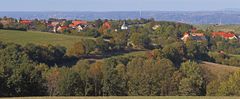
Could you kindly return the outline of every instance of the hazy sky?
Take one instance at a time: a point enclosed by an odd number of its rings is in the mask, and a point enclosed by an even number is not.
[[[236,8],[240,9],[240,0],[1,0],[0,11],[131,11],[142,10],[167,11],[180,10],[189,11],[216,10],[220,10],[228,8]]]

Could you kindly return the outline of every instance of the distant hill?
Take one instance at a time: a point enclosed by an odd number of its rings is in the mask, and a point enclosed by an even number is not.
[[[127,11],[109,12],[0,12],[0,17],[4,17],[5,16],[17,18],[30,19],[34,19],[36,18],[41,19],[56,18],[77,19],[87,20],[104,19],[127,19],[148,18],[153,18],[157,20],[172,21],[194,24],[240,24],[240,10],[232,9],[224,9],[226,10],[218,11],[168,11],[131,11],[125,12]]]

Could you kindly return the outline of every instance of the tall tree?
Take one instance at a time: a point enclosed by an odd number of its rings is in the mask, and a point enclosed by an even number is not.
[[[121,72],[116,68],[118,64],[116,60],[114,59],[109,59],[105,61],[102,69],[103,71],[103,95],[106,96],[123,96],[127,95],[126,86],[126,84],[123,78],[119,72]]]
[[[232,74],[229,78],[229,79],[221,83],[218,90],[217,95],[226,96],[239,96],[240,94],[240,82],[239,84],[240,80],[240,71],[235,72],[233,75]]]
[[[163,95],[169,95],[171,91],[174,91],[170,87],[172,83],[171,82],[171,78],[174,72],[174,68],[173,64],[170,60],[166,59],[160,59],[156,60],[150,59],[146,60],[139,58],[135,58],[137,59],[133,59],[128,65],[128,77],[129,81],[128,83],[129,91],[129,95],[142,95],[146,96],[152,95],[150,96]]]
[[[204,81],[201,70],[198,64],[194,62],[186,61],[188,62],[183,63],[180,68],[180,71],[183,73],[183,77],[180,81],[179,92],[181,95],[188,95],[192,96],[201,95],[205,95],[204,86]]]
[[[89,76],[90,76],[89,73],[91,65],[90,61],[86,60],[81,60],[77,62],[77,63],[73,68],[73,70],[79,73],[80,75],[80,77],[82,81],[81,87],[83,90],[83,92],[82,92],[84,96],[92,95],[90,94],[93,90],[93,85]]]

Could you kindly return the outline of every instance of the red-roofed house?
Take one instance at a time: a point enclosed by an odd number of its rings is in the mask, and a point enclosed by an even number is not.
[[[103,23],[103,27],[106,29],[111,29],[111,27],[110,23],[106,21],[106,22]]]
[[[212,35],[213,39],[215,37],[221,37],[227,39],[237,39],[237,37],[234,33],[228,32],[213,32]]]
[[[57,27],[55,26],[60,25],[60,22],[54,21],[49,24],[48,25],[48,26]]]
[[[193,33],[185,32],[183,37],[181,38],[184,42],[188,42],[186,41],[190,39],[198,42],[206,41],[207,40],[205,35],[203,34],[205,33]]]
[[[30,20],[20,20],[19,23],[21,24],[28,25],[32,23],[32,21]]]
[[[66,26],[59,26],[57,29],[58,32],[61,32],[68,29],[68,27]]]
[[[72,21],[72,23],[68,26],[74,28],[75,28],[79,25],[87,25],[87,21],[77,20],[76,21]]]

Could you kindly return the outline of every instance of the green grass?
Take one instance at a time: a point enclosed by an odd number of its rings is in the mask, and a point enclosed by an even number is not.
[[[92,38],[84,37],[74,36],[66,35],[51,33],[44,32],[28,31],[23,31],[5,30],[0,30],[0,41],[15,43],[22,45],[27,45],[25,44],[31,43],[41,45],[49,45],[47,44],[56,45],[60,45],[68,48],[70,47],[76,42],[80,41],[81,38],[90,39],[94,39]]]
[[[119,97],[115,97],[109,96],[111,97],[27,97],[11,98],[1,98],[4,99],[239,99],[240,97],[219,97],[221,96],[217,97],[208,97],[210,96],[202,97],[198,97],[188,96],[190,97],[186,96],[148,96],[150,97],[146,96],[135,96]]]

